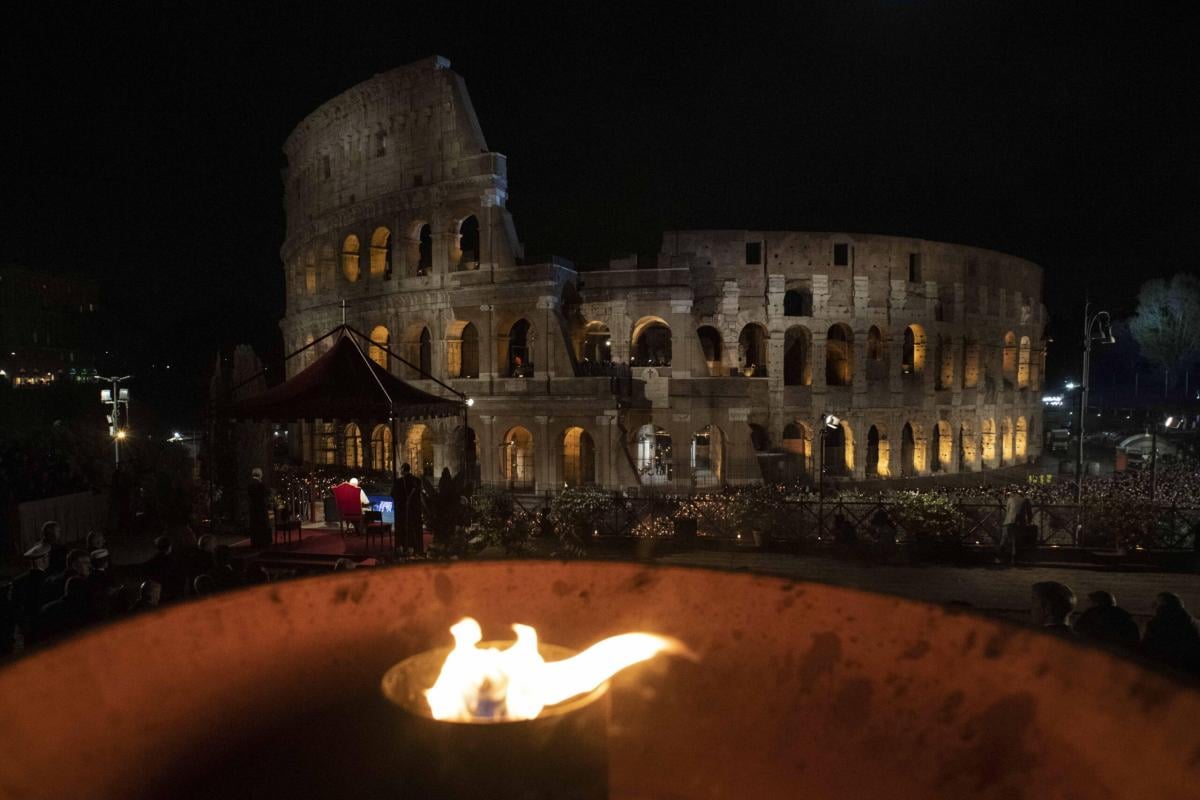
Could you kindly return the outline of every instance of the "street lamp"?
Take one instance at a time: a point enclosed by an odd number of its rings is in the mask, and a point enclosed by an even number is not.
[[[1078,419],[1078,433],[1079,437],[1076,464],[1076,503],[1082,503],[1082,494],[1084,451],[1084,435],[1090,372],[1090,356],[1093,342],[1104,344],[1114,344],[1116,339],[1112,332],[1110,314],[1106,311],[1100,311],[1090,315],[1090,301],[1085,300],[1084,317],[1083,355],[1082,374],[1080,389],[1080,415]]]
[[[123,404],[125,408],[126,425],[128,423],[129,389],[119,387],[123,381],[127,380],[132,376],[110,377],[96,375],[96,380],[111,383],[112,389],[101,389],[101,403],[111,406],[111,412],[108,419],[110,426],[110,434],[113,438],[114,448],[114,460],[115,466],[119,467],[120,461],[120,442],[126,438],[127,432],[121,426],[120,408]]]
[[[818,479],[819,489],[819,497],[823,500],[824,492],[824,474],[826,465],[825,460],[824,443],[827,430],[835,430],[839,428],[841,419],[832,414],[828,413],[824,413],[821,418],[821,424],[818,437],[819,461]]]

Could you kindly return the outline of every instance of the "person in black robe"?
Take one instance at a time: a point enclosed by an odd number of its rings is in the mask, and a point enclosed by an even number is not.
[[[411,474],[411,464],[405,463],[401,466],[400,475],[394,480],[391,491],[394,513],[394,522],[393,529],[396,547],[402,552],[408,548],[414,554],[421,554],[423,550],[423,537],[421,507],[421,480]]]
[[[12,601],[16,625],[27,643],[33,639],[33,629],[42,607],[48,599],[45,594],[45,586],[48,575],[46,570],[51,549],[46,543],[40,542],[27,550],[24,555],[29,564],[28,570],[14,579],[12,589],[13,597]]]
[[[263,471],[259,468],[253,468],[251,478],[247,487],[250,541],[253,547],[269,547],[272,542],[272,533],[268,513],[268,490],[266,485],[263,481]]]
[[[47,521],[41,527],[41,542],[49,547],[49,560],[46,570],[51,575],[62,573],[66,567],[68,548],[59,541],[59,523],[55,521]]]

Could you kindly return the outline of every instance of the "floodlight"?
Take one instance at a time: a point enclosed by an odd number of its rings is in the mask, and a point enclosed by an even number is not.
[[[822,415],[822,422],[827,428],[834,429],[839,427],[841,420],[834,415],[826,413],[827,414]]]

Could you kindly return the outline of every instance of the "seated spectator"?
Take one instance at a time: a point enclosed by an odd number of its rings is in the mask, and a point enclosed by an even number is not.
[[[36,640],[41,643],[75,632],[92,621],[89,604],[89,595],[86,578],[71,574],[65,582],[63,596],[43,606],[36,627]]]
[[[187,577],[182,566],[173,554],[173,547],[168,536],[158,536],[155,541],[156,553],[144,565],[146,575],[160,586],[161,602],[171,602],[182,598],[186,590]]]
[[[87,533],[86,544],[86,549],[90,552],[97,550],[106,548],[106,540],[103,532],[94,530]]]
[[[111,573],[109,551],[105,549],[97,549],[90,554],[91,572],[87,577],[92,613],[95,618],[102,619],[125,610],[124,586],[117,582]]]
[[[45,596],[48,563],[51,550],[50,545],[40,542],[27,550],[24,555],[30,567],[13,581],[13,587],[16,621],[20,631],[27,640],[31,639],[34,626],[42,607],[50,599]]]
[[[1083,638],[1096,643],[1133,650],[1137,648],[1140,634],[1138,625],[1127,611],[1117,605],[1115,598],[1109,591],[1094,591],[1088,595],[1090,605],[1075,622],[1074,631]]]
[[[156,581],[152,580],[146,580],[139,586],[139,595],[136,601],[131,606],[130,611],[134,613],[154,609],[158,607],[160,603],[162,586]]]
[[[67,547],[59,542],[59,525],[57,521],[47,521],[41,527],[41,542],[50,547],[49,558],[49,563],[46,569],[48,573],[52,575],[60,573],[65,570],[68,551]]]
[[[1200,674],[1200,627],[1195,619],[1186,609],[1181,598],[1173,593],[1166,592],[1158,595],[1154,605],[1155,614],[1147,623],[1141,646],[1142,653],[1148,658],[1166,666],[1193,674]]]
[[[1074,635],[1068,621],[1076,605],[1076,598],[1073,591],[1067,585],[1057,582],[1048,581],[1032,584],[1032,603],[1031,614],[1034,625],[1039,626],[1046,632],[1068,637]]]
[[[90,554],[80,549],[73,549],[68,552],[65,563],[66,569],[60,574],[51,576],[47,581],[44,587],[44,603],[61,599],[65,594],[65,584],[72,576],[87,579],[91,571],[91,565]]]

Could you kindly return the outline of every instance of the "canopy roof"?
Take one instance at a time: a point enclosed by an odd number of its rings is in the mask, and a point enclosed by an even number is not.
[[[279,422],[322,419],[357,420],[414,420],[454,416],[462,413],[465,407],[463,397],[443,398],[420,390],[388,372],[370,359],[355,340],[355,336],[366,337],[343,324],[323,338],[334,337],[332,347],[308,367],[283,383],[257,395],[233,402],[224,409],[224,416],[232,419]]]

